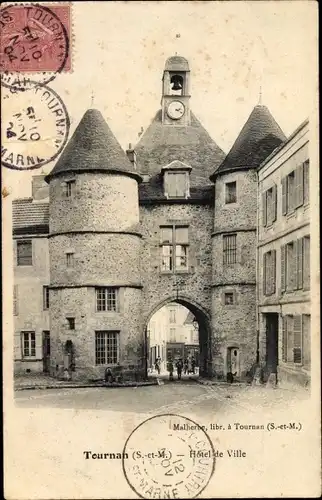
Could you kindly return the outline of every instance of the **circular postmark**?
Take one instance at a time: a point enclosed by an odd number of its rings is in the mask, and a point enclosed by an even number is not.
[[[173,414],[165,414],[151,417],[143,422],[131,433],[124,446],[122,464],[126,479],[131,488],[142,498],[195,498],[204,490],[213,474],[215,466],[215,457],[213,445],[203,426],[200,426],[189,418]]]
[[[2,93],[2,137],[1,164],[6,167],[18,170],[26,170],[38,168],[55,159],[60,153],[67,141],[70,127],[70,122],[67,110],[59,95],[47,86],[34,84],[28,93],[13,92],[6,88]]]
[[[64,69],[69,58],[69,35],[65,24],[69,26],[69,22],[64,23],[61,19],[68,19],[69,11],[69,5],[60,5],[49,7],[36,4],[14,4],[1,8],[0,15],[1,34],[0,39],[0,60],[1,82],[3,86],[23,91],[30,87],[30,82],[41,84],[48,84],[59,73]]]

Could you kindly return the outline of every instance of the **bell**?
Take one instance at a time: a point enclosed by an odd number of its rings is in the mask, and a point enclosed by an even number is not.
[[[182,88],[181,77],[176,75],[171,78],[172,90],[181,90]]]

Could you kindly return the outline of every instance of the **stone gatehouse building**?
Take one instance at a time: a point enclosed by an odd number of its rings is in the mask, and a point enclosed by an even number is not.
[[[261,105],[255,107],[227,156],[207,133],[190,108],[190,69],[186,59],[175,55],[166,61],[162,81],[161,108],[135,147],[124,152],[100,112],[94,109],[87,110],[68,144],[50,174],[34,176],[32,198],[15,200],[13,206],[13,230],[15,261],[14,313],[15,317],[15,371],[44,370],[60,377],[67,368],[75,378],[93,378],[103,376],[106,367],[120,364],[130,376],[145,377],[147,366],[147,324],[154,313],[166,303],[175,302],[186,306],[198,320],[200,349],[200,375],[223,377],[232,369],[241,381],[251,375],[259,358],[259,333],[256,312],[256,247],[258,167],[286,138],[267,108]]]

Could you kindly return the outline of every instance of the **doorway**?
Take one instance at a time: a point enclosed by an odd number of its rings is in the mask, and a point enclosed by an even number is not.
[[[43,349],[43,372],[48,373],[50,369],[50,332],[48,331],[43,331],[43,343],[42,341]]]
[[[266,319],[266,360],[267,376],[271,373],[277,374],[278,358],[278,313],[265,313]]]
[[[240,375],[240,351],[238,347],[229,347],[228,350],[227,368],[227,372],[232,374],[234,378],[239,379]]]
[[[211,365],[211,330],[209,321],[204,311],[191,304],[188,301],[181,299],[165,301],[151,313],[146,329],[146,370],[147,376],[160,376],[165,379],[169,378],[169,371],[172,362],[175,375],[178,361],[181,360],[183,365],[182,370],[182,380],[202,376],[207,376],[209,368]]]

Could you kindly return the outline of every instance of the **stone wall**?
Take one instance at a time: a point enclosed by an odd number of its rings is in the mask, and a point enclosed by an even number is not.
[[[141,290],[133,288],[119,288],[119,312],[96,312],[95,288],[91,287],[81,287],[83,288],[57,289],[52,290],[51,313],[51,331],[57,335],[52,335],[51,356],[51,372],[57,376],[63,376],[63,363],[64,345],[67,340],[72,340],[75,350],[75,370],[72,374],[73,379],[86,378],[103,378],[106,367],[115,365],[95,365],[95,331],[114,331],[119,332],[119,361],[121,366],[129,367],[142,374],[144,368],[143,349],[144,338],[142,333],[141,314]],[[70,330],[68,326],[67,317],[75,317],[75,330]]]
[[[68,174],[51,179],[50,184],[50,233],[70,231],[124,231],[129,230],[139,222],[138,194],[138,185],[135,179],[121,174],[83,173],[81,174]],[[75,195],[67,198],[64,194],[64,182],[75,179]]]

